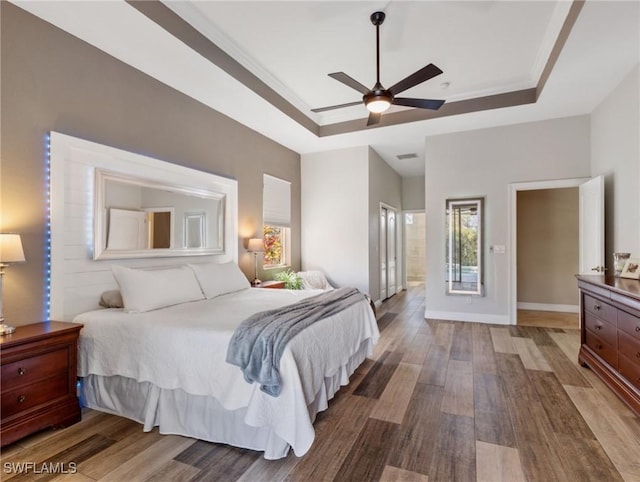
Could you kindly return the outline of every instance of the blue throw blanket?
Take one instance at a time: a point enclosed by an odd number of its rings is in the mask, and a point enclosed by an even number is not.
[[[257,382],[263,392],[275,397],[279,396],[281,389],[281,379],[279,371],[280,360],[286,344],[305,328],[319,320],[339,312],[364,299],[364,295],[354,288],[341,288],[326,292],[283,307],[257,313],[242,322],[235,331],[229,344],[226,361],[241,368],[246,381],[250,383]]]

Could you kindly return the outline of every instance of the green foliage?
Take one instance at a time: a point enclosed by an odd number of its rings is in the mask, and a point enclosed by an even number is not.
[[[278,281],[285,281],[285,289],[298,290],[302,289],[302,280],[294,271],[290,270],[286,270],[275,274],[274,278]]]
[[[280,227],[268,226],[264,225],[263,228],[263,237],[265,250],[263,256],[263,260],[264,266],[278,266],[283,264],[282,255],[282,231]]]

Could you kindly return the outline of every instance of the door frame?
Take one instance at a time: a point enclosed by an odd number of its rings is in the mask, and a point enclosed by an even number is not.
[[[509,323],[513,325],[517,324],[517,193],[521,191],[578,187],[585,182],[592,178],[586,177],[584,178],[576,178],[555,180],[509,183],[509,226],[508,230],[509,238],[509,251],[510,255],[508,260],[509,272],[508,294],[509,306]]]
[[[405,215],[408,214],[425,214],[425,227],[426,225],[426,214],[425,209],[410,209],[408,210],[403,210],[401,214],[402,218],[402,264],[401,268],[402,274],[402,283],[403,289],[407,289],[408,285],[406,260],[407,256],[407,247],[406,222]],[[425,286],[426,284],[426,255],[425,257]]]

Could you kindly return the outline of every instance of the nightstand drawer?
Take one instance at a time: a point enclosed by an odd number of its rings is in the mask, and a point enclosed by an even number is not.
[[[590,330],[585,330],[586,340],[586,345],[590,348],[599,356],[603,359],[610,365],[617,368],[617,352],[614,347],[605,342],[600,338],[593,334]]]
[[[590,296],[585,294],[583,300],[584,298],[584,309],[602,319],[611,323],[616,324],[616,315],[617,309],[613,306],[599,300]]]
[[[68,394],[69,390],[69,385],[67,372],[51,378],[46,379],[34,384],[2,393],[1,398],[1,402],[2,418],[4,419],[10,416],[41,404],[46,403]]]
[[[1,370],[2,388],[3,392],[7,390],[13,390],[20,386],[27,385],[37,380],[50,377],[58,373],[66,373],[68,366],[68,350],[65,346],[64,348],[35,356],[30,357],[11,363],[2,366]]]
[[[607,343],[613,346],[616,344],[617,328],[613,325],[599,318],[588,312],[585,312],[584,315],[586,328],[601,338]]]

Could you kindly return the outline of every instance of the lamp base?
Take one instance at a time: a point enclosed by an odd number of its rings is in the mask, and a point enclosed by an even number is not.
[[[10,334],[14,332],[16,328],[3,322],[1,323],[0,324],[0,336],[6,335]]]
[[[251,286],[256,287],[261,285],[262,283],[262,281],[256,278],[251,282]]]

